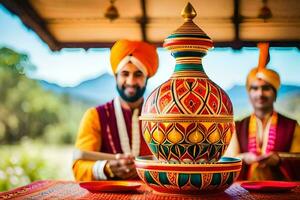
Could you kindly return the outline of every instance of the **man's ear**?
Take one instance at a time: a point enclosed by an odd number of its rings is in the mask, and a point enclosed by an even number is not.
[[[115,73],[114,76],[115,80],[117,80],[118,73]]]

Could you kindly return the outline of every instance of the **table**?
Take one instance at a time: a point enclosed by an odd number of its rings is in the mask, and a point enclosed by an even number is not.
[[[42,181],[37,181],[25,186],[14,189],[10,191],[0,193],[0,200],[7,199],[22,200],[26,199],[31,200],[62,199],[67,200],[71,199],[92,200],[99,200],[103,199],[108,200],[110,199],[115,200],[131,199],[129,200],[145,200],[143,199],[152,200],[187,200],[200,199],[205,200],[214,199],[219,199],[223,200],[232,199],[238,200],[240,199],[251,200],[258,199],[269,200],[273,199],[280,200],[293,200],[300,199],[300,185],[291,191],[282,193],[259,193],[249,192],[240,186],[240,182],[236,182],[223,192],[215,192],[207,194],[191,195],[186,195],[166,194],[156,193],[144,184],[137,191],[128,193],[91,193],[85,189],[80,187],[78,183],[73,181],[62,181],[44,180]]]

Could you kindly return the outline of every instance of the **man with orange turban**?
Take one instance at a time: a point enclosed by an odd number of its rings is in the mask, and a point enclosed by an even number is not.
[[[227,156],[238,156],[243,159],[244,164],[243,169],[240,175],[240,179],[257,180],[275,179],[277,180],[300,179],[297,167],[300,163],[287,158],[297,155],[289,153],[300,152],[300,128],[297,121],[284,116],[275,111],[273,105],[276,99],[278,90],[280,86],[280,78],[277,72],[266,68],[269,58],[269,43],[259,43],[260,54],[258,67],[251,70],[247,77],[246,85],[250,100],[254,109],[254,113],[240,121],[236,121],[236,132],[233,136],[229,146],[225,154]]]
[[[138,41],[120,40],[115,43],[111,50],[110,59],[112,69],[115,75],[117,89],[119,96],[107,103],[87,110],[82,119],[75,146],[73,168],[73,172],[76,180],[81,181],[116,179],[131,179],[137,176],[134,164],[134,157],[140,155],[146,155],[151,153],[142,137],[138,117],[140,113],[148,78],[152,77],[156,73],[158,66],[158,57],[156,48],[147,43]]]

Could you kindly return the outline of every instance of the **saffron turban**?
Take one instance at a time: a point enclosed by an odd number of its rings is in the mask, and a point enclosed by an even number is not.
[[[273,86],[276,90],[278,90],[280,86],[280,78],[279,74],[275,71],[270,69],[267,69],[266,66],[268,63],[270,59],[269,52],[269,44],[267,43],[259,43],[258,46],[259,50],[260,48],[259,62],[258,67],[253,68],[249,73],[247,77],[247,81],[246,84],[248,91],[250,88],[250,86],[252,82],[258,79],[261,79],[267,82]]]
[[[155,47],[145,42],[138,41],[120,40],[113,45],[113,46],[111,50],[110,59],[112,70],[116,75],[120,69],[121,70],[126,64],[130,62],[137,66],[147,77],[151,77],[152,76],[156,73],[158,66],[158,55]]]

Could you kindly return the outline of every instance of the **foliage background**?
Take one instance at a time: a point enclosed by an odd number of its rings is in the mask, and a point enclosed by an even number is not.
[[[75,139],[79,121],[84,111],[89,105],[83,102],[72,99],[68,96],[63,94],[59,95],[43,89],[37,80],[30,79],[28,76],[36,68],[31,64],[27,55],[20,53],[8,48],[2,47],[0,50],[0,96],[0,152],[1,156],[0,163],[0,191],[4,191],[19,186],[24,185],[36,180],[45,179],[72,179],[71,170],[71,149]],[[68,162],[60,162],[62,160]]]

